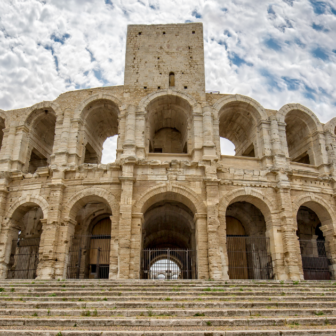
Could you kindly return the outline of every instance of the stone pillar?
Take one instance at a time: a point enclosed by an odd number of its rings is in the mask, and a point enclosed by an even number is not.
[[[132,105],[129,105],[127,109],[126,119],[125,136],[125,140],[123,146],[124,152],[122,157],[133,156],[135,155],[135,126],[136,116],[135,111],[136,113],[136,107]]]
[[[282,146],[281,139],[279,131],[278,122],[275,116],[272,116],[271,119],[271,126],[270,124],[271,136],[272,153],[273,157],[273,167],[277,168],[286,166],[287,165],[286,158],[287,154]]]
[[[30,158],[26,156],[29,154],[27,153],[29,140],[28,139],[29,129],[24,125],[16,128],[16,133],[12,154],[12,162],[11,169],[12,171],[21,170],[25,164],[28,164]],[[25,166],[26,170],[29,168]]]
[[[207,106],[203,107],[203,160],[208,160],[215,159],[217,158],[216,153],[215,146],[213,140],[213,128],[212,111],[210,106]]]
[[[198,279],[202,279],[205,280],[209,279],[208,251],[208,246],[207,223],[207,214],[195,214],[194,218],[195,226],[195,231],[196,247],[197,247],[196,251],[197,255],[196,254],[197,264],[197,273]]]
[[[145,158],[146,152],[146,148],[145,133],[146,123],[145,118],[146,114],[144,111],[140,111],[136,113],[136,125],[135,134],[136,152],[136,156],[139,158]]]
[[[268,166],[272,165],[271,158],[271,144],[269,132],[270,128],[269,121],[261,120],[258,125],[256,129],[257,129],[256,136],[256,145],[254,145],[255,155],[256,157],[263,158],[265,165]]]
[[[12,222],[10,221],[1,227],[0,240],[0,279],[6,279],[7,277],[8,269],[8,265],[10,261],[10,257],[12,248],[12,240],[16,237],[18,233],[17,229],[13,228]]]
[[[78,165],[82,163],[84,159],[80,155],[84,155],[83,144],[82,146],[83,139],[83,135],[81,131],[81,128],[83,124],[83,122],[81,118],[74,118],[72,119],[71,120],[71,126],[69,135],[68,148],[68,163],[71,165]]]
[[[218,280],[222,279],[222,265],[220,253],[220,247],[218,234],[218,230],[220,223],[218,217],[219,192],[218,187],[218,180],[209,180],[205,179],[207,200],[207,225],[208,247],[209,273],[210,278],[213,279]]]
[[[65,187],[61,180],[56,180],[50,186],[51,189],[49,197],[49,203],[48,218],[41,220],[43,224],[39,251],[40,255],[40,260],[37,271],[37,279],[53,279],[55,275],[55,267],[59,269],[61,266],[56,266],[56,262],[58,264],[57,247],[60,243],[61,236],[59,237],[61,222],[61,215],[64,190]]]
[[[229,266],[227,248],[227,241],[226,236],[227,238],[226,229],[226,208],[224,209],[219,209],[219,217],[220,225],[218,229],[219,248],[219,252],[221,260],[222,271],[222,275],[221,280],[225,280],[229,279]]]
[[[133,188],[133,184],[134,180],[133,175],[134,165],[125,163],[122,168],[123,170],[123,176],[119,178],[121,182],[121,191],[122,189],[120,204],[119,232],[119,278],[124,279],[129,279],[130,263],[131,241],[132,219],[132,208]]]
[[[197,106],[193,111],[192,120],[192,126],[191,124],[192,130],[192,136],[193,148],[188,148],[188,152],[193,154],[192,159],[194,161],[198,161],[202,160],[203,152],[203,117],[202,110],[201,106]]]
[[[130,273],[129,278],[135,279],[139,279],[140,277],[141,249],[142,251],[142,234],[143,214],[141,213],[133,213],[132,216],[131,242],[130,268]]]
[[[109,279],[117,279],[119,275],[119,255],[118,257],[119,251],[119,214],[113,214],[113,216],[110,216],[111,222],[111,235],[110,256],[110,262]]]
[[[73,242],[72,242],[75,231],[75,227],[77,224],[77,222],[67,217],[61,224],[59,228],[58,244],[56,248],[56,252],[55,275],[55,279],[67,279],[67,268],[69,261],[70,253],[70,249]]]
[[[281,219],[282,236],[282,240],[284,257],[284,264],[286,271],[288,279],[295,280],[303,280],[303,275],[301,255],[299,241],[299,239],[296,234],[297,228],[297,223],[296,218],[293,217],[290,189],[288,188],[280,188],[277,192],[279,208],[283,210],[278,215]]]
[[[7,128],[3,130],[3,137],[1,149],[0,154],[0,171],[10,171],[11,169],[11,162],[13,146],[15,141],[15,136],[16,132],[15,127],[10,127],[12,128]]]

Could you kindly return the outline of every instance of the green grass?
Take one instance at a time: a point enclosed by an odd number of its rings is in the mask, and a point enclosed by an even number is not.
[[[294,286],[295,285],[298,285],[299,283],[299,281],[293,281]]]
[[[83,311],[81,314],[81,316],[91,316],[91,312],[89,310],[87,311]]]
[[[4,292],[6,290],[4,288],[0,288],[0,292]]]
[[[59,332],[55,335],[58,336],[63,336],[61,332]]]
[[[98,313],[96,308],[95,310],[94,310],[92,315],[94,316],[98,316]]]
[[[167,297],[166,299],[165,297],[165,301],[171,301],[171,298]]]
[[[35,312],[32,316],[37,316],[39,315]]]
[[[211,326],[212,325],[210,321],[208,321],[206,322],[207,326]]]
[[[320,316],[324,315],[324,312],[322,311],[318,311],[314,313],[316,314],[314,315]]]
[[[15,288],[11,288],[11,292],[15,292]]]
[[[197,313],[193,315],[196,317],[199,316],[205,316],[205,314],[203,313]]]

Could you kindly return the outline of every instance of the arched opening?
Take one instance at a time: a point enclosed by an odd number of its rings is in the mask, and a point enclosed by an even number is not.
[[[154,262],[151,264],[149,273],[151,277],[150,279],[158,279],[165,280],[163,279],[172,280],[181,279],[182,277],[182,271],[179,260],[177,257],[175,262],[174,257],[174,255],[170,255],[168,259],[163,257],[162,259],[157,260],[157,258],[155,258],[155,253],[156,251],[151,252],[154,253],[153,258]]]
[[[143,236],[142,243],[141,274],[141,278],[146,279],[153,279],[157,277],[159,273],[164,274],[166,279],[173,279],[173,276],[179,279],[189,279],[196,278],[196,263],[195,246],[196,248],[194,229],[194,213],[188,206],[172,197],[168,193],[163,197],[158,197],[156,201],[147,208],[144,215],[144,220],[142,228]]]
[[[329,269],[330,262],[328,258],[326,249],[325,238],[321,229],[321,220],[315,211],[307,204],[300,207],[297,213],[297,235],[299,238],[303,271],[305,280],[330,280],[331,276],[331,273]]]
[[[86,106],[82,113],[84,121],[83,154],[83,163],[94,164],[114,162],[109,160],[115,159],[116,155],[116,143],[118,132],[118,120],[119,110],[117,105],[112,101],[104,99],[100,99],[90,103]],[[103,146],[104,148],[104,154],[103,151]]]
[[[219,137],[227,139],[233,143],[235,148],[235,155],[238,156],[257,157],[254,146],[257,138],[257,122],[260,117],[252,105],[240,102],[231,102],[223,107],[219,113]]]
[[[221,155],[224,155],[235,156],[235,146],[230,140],[221,137],[220,139],[220,143]]]
[[[227,245],[229,268],[229,279],[273,279],[272,265],[269,242],[268,238],[266,238],[266,224],[265,219],[262,213],[257,207],[250,203],[246,202],[236,202],[229,205],[226,212],[226,223]]]
[[[170,72],[169,75],[169,87],[174,87],[175,85],[175,76],[174,72]]]
[[[41,208],[35,203],[25,203],[17,208],[10,219],[11,225],[10,236],[9,234],[8,241],[11,245],[10,254],[8,257],[8,270],[7,279],[33,279],[36,277],[36,273],[39,261],[39,247],[42,230],[42,225],[43,213]]]
[[[28,145],[29,161],[26,167],[26,171],[30,173],[34,173],[38,168],[46,167],[51,164],[50,159],[53,149],[55,134],[56,116],[54,111],[50,108],[46,109],[42,109],[36,110],[30,115],[28,119],[29,129],[29,143]]]
[[[0,150],[1,150],[3,142],[4,133],[5,125],[5,121],[4,119],[0,117]]]
[[[299,110],[293,110],[286,114],[285,118],[286,128],[286,136],[288,149],[288,153],[291,161],[294,162],[306,164],[315,164],[315,155],[313,149],[313,143],[312,134],[316,128],[314,122],[310,116],[303,112]]]
[[[110,207],[105,200],[97,196],[89,196],[82,199],[76,203],[71,211],[75,216],[77,224],[75,228],[75,233],[73,237],[69,252],[69,260],[67,268],[67,277],[78,279],[94,279],[109,278],[110,254],[111,232],[111,221],[110,217],[112,214]]]
[[[187,101],[177,96],[165,95],[167,96],[160,97],[152,101],[147,108],[147,124],[148,144],[149,152],[158,153],[188,153],[188,121],[191,114],[191,107]]]

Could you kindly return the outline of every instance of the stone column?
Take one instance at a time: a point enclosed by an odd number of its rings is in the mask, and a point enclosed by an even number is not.
[[[113,214],[113,216],[110,216],[111,222],[111,235],[110,256],[110,262],[109,279],[117,279],[119,275],[119,255],[118,257],[119,251],[119,214]]]
[[[145,118],[146,114],[145,111],[140,111],[136,113],[136,130],[135,134],[136,152],[136,156],[139,158],[145,158],[146,152],[146,148],[145,133],[146,123]]]
[[[59,228],[58,244],[56,248],[56,252],[55,275],[55,279],[67,279],[67,268],[69,261],[70,255],[70,251],[75,230],[75,226],[77,225],[77,222],[67,217],[61,224]]]
[[[201,279],[205,280],[209,279],[208,250],[208,246],[207,223],[207,214],[195,214],[194,218],[195,226],[195,231],[196,247],[197,271],[198,279]]]
[[[16,132],[15,127],[10,127],[12,128],[7,128],[3,130],[3,137],[1,149],[0,154],[0,171],[10,171],[11,169],[11,163],[13,146],[15,141],[15,136]]]
[[[77,165],[81,164],[84,159],[85,158],[81,158],[81,155],[83,155],[83,145],[82,147],[83,135],[81,131],[81,130],[83,123],[82,119],[80,118],[75,118],[71,119],[71,126],[69,135],[68,148],[68,163],[71,165]]]
[[[218,233],[219,245],[219,252],[221,260],[222,271],[222,275],[221,279],[224,280],[228,280],[229,278],[229,265],[228,258],[227,245],[227,241],[226,236],[227,238],[226,229],[226,208],[224,209],[219,209],[219,217],[220,225],[217,232]]]
[[[132,216],[131,242],[130,268],[130,273],[129,278],[135,279],[139,279],[140,277],[140,264],[141,260],[142,240],[142,234],[143,214],[141,213],[133,213]]]
[[[6,279],[7,277],[8,269],[8,265],[10,261],[10,257],[12,248],[12,240],[16,237],[18,233],[17,229],[13,228],[12,222],[10,221],[6,223],[6,225],[1,227],[0,240],[0,279]]]
[[[61,266],[56,267],[56,263],[58,263],[57,247],[60,243],[60,237],[59,237],[61,222],[61,216],[63,199],[64,189],[65,187],[61,180],[56,180],[50,186],[51,189],[49,199],[50,201],[48,213],[48,218],[41,220],[43,224],[39,251],[40,255],[40,262],[38,266],[37,275],[37,279],[53,279],[55,275],[55,267],[59,269]]]
[[[256,138],[257,144],[254,148],[256,157],[263,158],[264,160],[265,165],[268,166],[272,164],[271,159],[271,147],[269,131],[270,129],[269,121],[261,120],[258,125],[257,127]]]
[[[27,156],[28,142],[30,141],[28,139],[29,129],[24,125],[16,128],[16,133],[12,154],[12,161],[11,170],[15,171],[16,170],[22,170],[23,166],[28,163],[30,158],[28,157]],[[29,168],[25,166],[26,170]]]
[[[121,182],[121,191],[122,189],[120,204],[119,232],[119,278],[124,279],[129,279],[130,263],[131,241],[132,217],[132,209],[133,187],[134,178],[133,177],[133,173],[134,167],[133,163],[128,163],[126,161],[122,168],[123,170],[123,176],[119,178]]]
[[[218,230],[220,223],[218,217],[219,192],[218,187],[218,180],[205,179],[207,200],[207,225],[208,247],[209,273],[210,278],[213,279],[218,280],[222,279],[222,266],[220,252],[220,247],[218,234]]]
[[[206,106],[204,107],[203,108],[203,160],[209,160],[217,158],[216,154],[215,145],[213,141],[213,128],[212,111],[210,106]]]
[[[302,280],[303,278],[302,262],[299,241],[299,239],[296,234],[297,229],[297,225],[296,218],[293,218],[290,190],[289,188],[280,188],[277,192],[279,208],[282,209],[278,216],[281,220],[282,238],[283,249],[284,257],[284,264],[287,275],[288,278],[292,280]]]
[[[122,157],[133,156],[135,155],[135,123],[136,117],[135,113],[136,111],[136,107],[132,105],[129,105],[127,109],[126,119],[125,136],[125,140],[123,146],[124,152]]]

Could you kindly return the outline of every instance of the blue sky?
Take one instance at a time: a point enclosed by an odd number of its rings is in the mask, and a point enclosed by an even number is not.
[[[40,101],[54,99],[63,92],[76,89],[101,86],[123,85],[126,31],[128,24],[139,24],[203,22],[204,31],[206,80],[206,90],[217,90],[223,93],[238,93],[252,97],[261,103],[265,108],[278,109],[285,104],[295,102],[303,104],[316,113],[323,123],[336,116],[336,2],[332,0],[319,1],[311,0],[246,1],[232,0],[223,1],[127,0],[0,0],[0,109],[5,110],[29,106]]]

